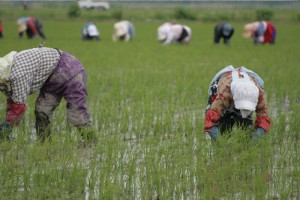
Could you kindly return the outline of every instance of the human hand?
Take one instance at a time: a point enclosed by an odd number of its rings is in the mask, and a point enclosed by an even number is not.
[[[265,130],[263,128],[259,127],[257,128],[256,129],[253,136],[253,140],[255,141],[259,141],[260,139],[261,138],[265,136]]]
[[[8,121],[4,120],[5,121],[0,120],[0,139],[9,139],[9,136],[11,132],[11,127]]]
[[[208,133],[210,136],[212,140],[216,140],[216,138],[220,136],[220,132],[217,126],[212,126],[210,129],[210,131]]]

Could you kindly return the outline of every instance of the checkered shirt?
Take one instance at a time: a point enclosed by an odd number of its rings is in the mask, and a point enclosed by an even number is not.
[[[11,89],[10,93],[10,97],[15,103],[22,104],[26,103],[27,96],[36,92],[40,89],[56,67],[58,63],[60,56],[57,50],[52,48],[32,48],[34,49],[25,50],[20,52],[15,55],[11,69],[9,80]]]

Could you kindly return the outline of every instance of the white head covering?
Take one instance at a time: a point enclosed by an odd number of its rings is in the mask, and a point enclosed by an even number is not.
[[[87,27],[89,35],[92,36],[99,36],[99,32],[95,24],[91,24]]]
[[[115,28],[115,33],[117,37],[120,37],[126,33],[124,28],[122,27],[119,27]]]
[[[5,84],[8,79],[9,79],[9,75],[10,73],[11,67],[13,60],[14,57],[17,52],[15,51],[13,51],[1,58],[0,59],[0,83]]]
[[[113,41],[117,41],[120,38],[124,36],[125,41],[129,41],[131,39],[132,35],[130,33],[130,25],[131,23],[129,21],[125,20],[118,22],[114,24],[114,31],[112,36],[113,40]]]
[[[233,98],[236,109],[243,110],[251,111],[251,112],[256,110],[257,102],[258,102],[259,90],[257,86],[251,81],[239,81],[235,82],[232,82],[231,87]]]
[[[119,37],[127,33],[129,29],[128,24],[128,22],[126,21],[120,21],[122,22],[115,23],[114,26],[116,36]]]
[[[170,31],[170,26],[171,28],[172,24],[173,23],[167,22],[158,27],[157,32],[157,40],[161,42],[165,40],[166,40],[167,37]]]
[[[243,37],[246,38],[250,38],[252,35],[257,29],[259,25],[259,22],[255,22],[247,24],[244,26],[244,28]]]

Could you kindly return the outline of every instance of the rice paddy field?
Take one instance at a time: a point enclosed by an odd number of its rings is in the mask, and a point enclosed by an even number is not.
[[[111,37],[114,20],[94,20],[101,33],[101,41],[83,42],[80,37],[80,30],[88,18],[74,20],[57,18],[50,14],[43,22],[47,40],[45,46],[58,48],[71,53],[77,57],[85,67],[87,75],[88,105],[97,140],[84,145],[78,131],[66,124],[65,101],[55,110],[51,125],[52,133],[52,142],[41,143],[36,138],[34,109],[35,95],[30,96],[27,103],[27,110],[21,126],[13,129],[11,140],[0,141],[0,199],[284,199],[300,199],[300,193],[300,88],[299,83],[300,65],[300,31],[299,22],[283,18],[274,21],[278,31],[276,44],[255,46],[251,40],[242,38],[242,28],[246,21],[233,21],[235,32],[229,46],[213,44],[213,29],[216,22],[196,20],[192,21],[176,21],[192,27],[193,35],[189,45],[173,44],[165,47],[156,41],[156,29],[164,20],[133,20],[137,35],[131,43],[113,42]],[[242,130],[234,129],[230,138],[223,138],[218,145],[212,144],[203,131],[208,86],[215,73],[229,65],[236,67],[244,66],[258,73],[264,79],[272,125],[268,135],[258,143],[247,140]],[[19,39],[17,35],[16,19],[12,16],[19,16],[15,11],[4,22],[4,38],[0,40],[0,52],[2,56],[13,50],[17,51],[37,47],[42,40]],[[5,95],[0,95],[0,107],[2,118],[5,118]],[[274,16],[289,16],[293,10],[275,11]]]

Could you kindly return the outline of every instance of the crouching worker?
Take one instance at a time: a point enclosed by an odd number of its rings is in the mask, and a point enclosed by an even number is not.
[[[125,20],[118,22],[114,24],[114,26],[112,38],[114,42],[118,41],[132,41],[135,35],[135,29],[133,23],[129,21]]]
[[[24,33],[26,33],[29,39],[33,38],[37,39],[39,35],[40,36],[44,39],[46,39],[46,36],[43,30],[43,24],[41,20],[32,18],[33,17],[27,17],[23,18],[19,18],[17,21],[18,28],[18,32],[19,38],[22,38]]]
[[[94,39],[98,41],[99,39],[100,41],[100,34],[98,30],[98,29],[94,23],[90,22],[91,23],[88,23],[83,27],[81,31],[82,39],[83,40],[92,40]]]
[[[157,38],[159,42],[165,45],[171,44],[172,43],[187,44],[190,42],[192,34],[192,32],[191,28],[185,25],[177,24],[173,24],[169,22],[165,22],[165,23],[158,27],[157,32]]]
[[[270,125],[270,119],[268,115],[267,99],[263,88],[264,84],[263,80],[254,72],[244,67],[242,67],[235,69],[231,66],[228,66],[216,74],[210,84],[208,92],[209,92],[208,104],[206,110],[205,122],[204,126],[205,130],[210,136],[212,140],[215,140],[224,133],[230,131],[235,123],[245,130],[254,130],[253,140],[257,141],[268,132]],[[253,127],[252,112],[256,111],[256,119]]]
[[[246,38],[252,38],[255,45],[270,43],[268,44],[275,44],[276,36],[276,29],[274,25],[270,22],[266,21],[256,21],[258,22],[253,22],[245,25],[244,28],[243,37]]]
[[[219,44],[221,39],[223,38],[223,41],[225,45],[228,45],[230,42],[231,37],[233,36],[234,30],[233,26],[231,24],[227,23],[220,23],[216,25],[214,29],[214,42],[215,44]]]
[[[51,117],[55,109],[59,104],[63,97],[66,101],[67,119],[69,124],[73,125],[81,130],[90,129],[90,118],[86,102],[87,98],[86,77],[84,68],[80,62],[72,55],[67,52],[52,48],[39,47],[18,52],[13,51],[0,59],[0,90],[7,96],[6,120],[1,124],[2,128],[9,130],[10,127],[19,125],[26,109],[26,102],[28,95],[32,94],[39,91],[39,95],[36,100],[35,105],[36,129],[38,138],[43,141],[51,136],[49,126]]]

